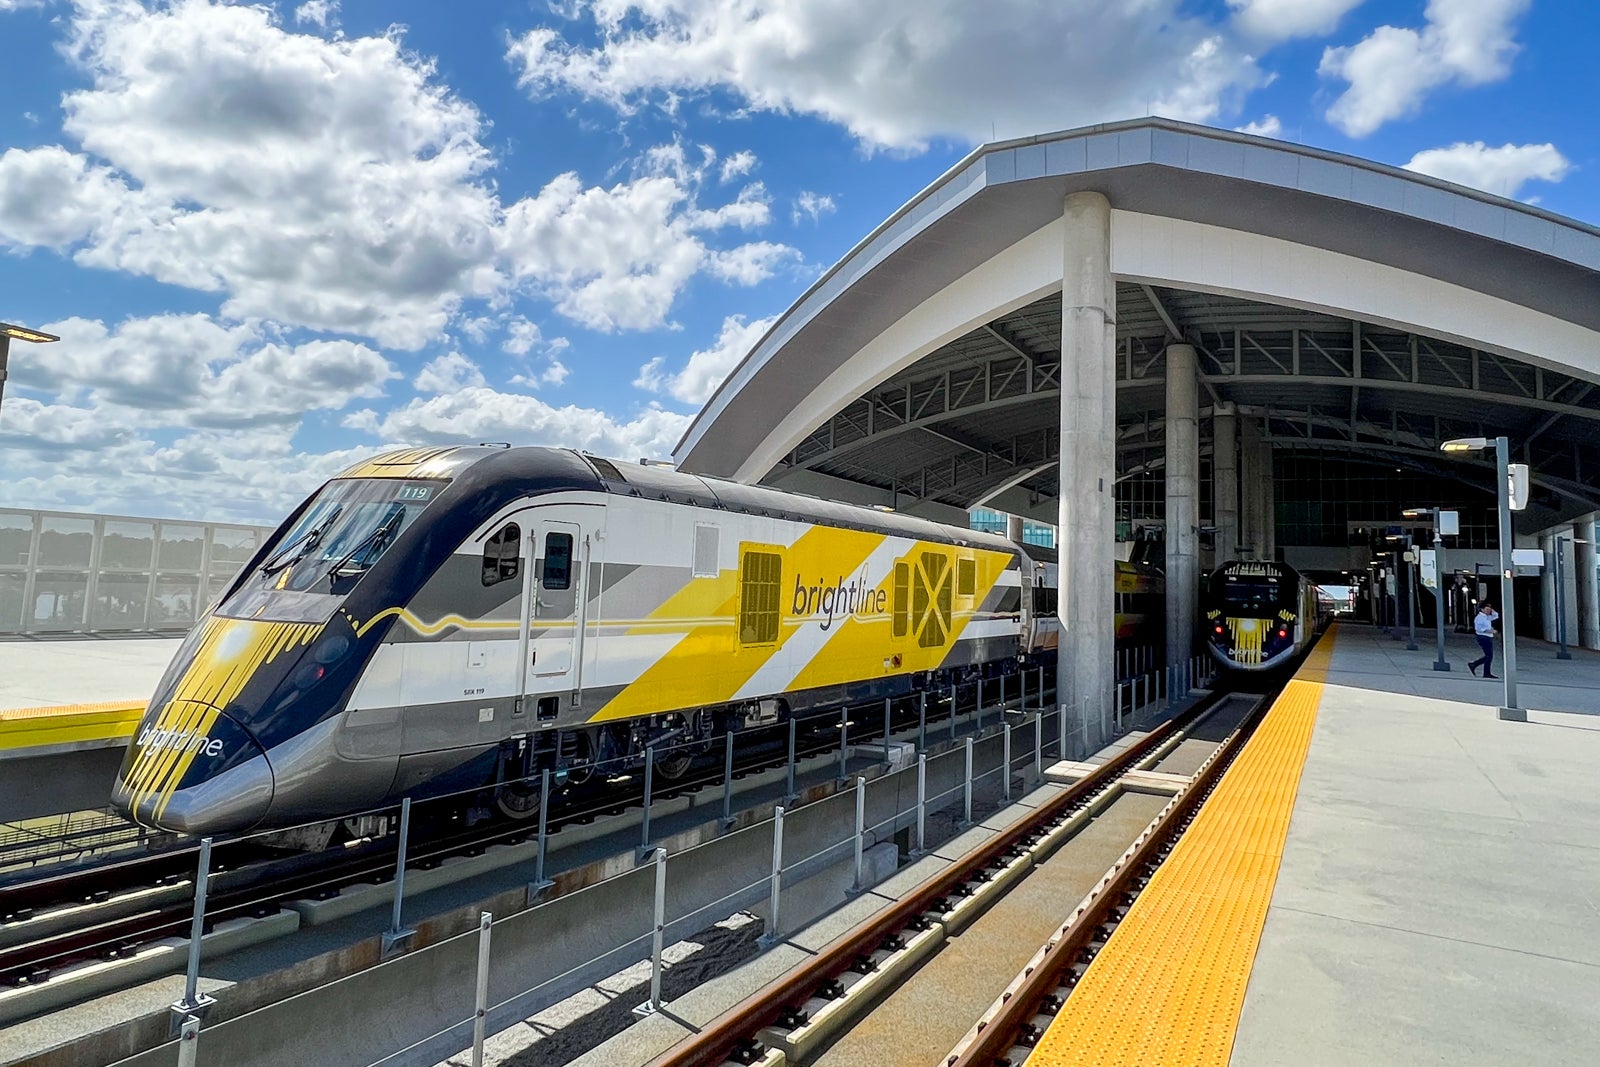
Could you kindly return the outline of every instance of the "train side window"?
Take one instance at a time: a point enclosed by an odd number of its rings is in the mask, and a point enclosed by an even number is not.
[[[780,553],[746,548],[742,553],[741,564],[739,622],[739,642],[744,645],[774,644],[777,640],[780,626],[780,593],[782,582],[782,557]]]
[[[968,558],[962,558],[957,561],[956,587],[957,595],[963,597],[974,597],[976,589],[975,560]]]
[[[546,534],[544,550],[544,563],[542,583],[545,588],[551,590],[564,590],[570,588],[573,537],[569,534],[552,532]]]
[[[909,626],[910,565],[904,561],[896,561],[894,569],[892,615],[892,638],[902,638],[906,636]]]
[[[508,523],[488,539],[484,549],[481,578],[483,586],[491,586],[501,582],[517,578],[520,570],[520,555],[521,531],[517,523]]]

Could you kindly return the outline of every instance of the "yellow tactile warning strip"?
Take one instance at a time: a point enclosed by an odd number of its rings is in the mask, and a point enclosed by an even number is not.
[[[1248,979],[1265,921],[1335,637],[1330,629],[1277,700],[1189,828],[1084,975],[1061,1012],[1027,1060],[1027,1067],[1074,1065],[1225,1065],[1229,1060]]]
[[[6,751],[99,741],[118,741],[127,739],[133,734],[146,708],[145,702],[114,701],[57,706],[0,710],[0,751]]]

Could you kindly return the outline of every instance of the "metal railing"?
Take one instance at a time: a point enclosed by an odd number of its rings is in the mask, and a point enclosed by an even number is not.
[[[814,802],[853,805],[854,820],[831,817],[823,823],[840,831],[798,857],[785,842],[785,824],[796,815],[796,766],[834,746],[834,738],[808,743],[794,723],[785,727],[786,788],[770,817],[771,863],[767,872],[669,919],[666,892],[678,864],[721,837],[672,856],[655,837],[651,810],[659,796],[652,767],[686,748],[706,756],[705,741],[651,748],[646,757],[637,866],[566,895],[568,900],[648,870],[653,881],[650,914],[636,916],[643,931],[610,914],[604,928],[615,933],[619,943],[597,946],[593,956],[491,1003],[492,930],[544,905],[498,919],[483,911],[476,928],[431,943],[430,949],[478,938],[478,972],[470,1014],[373,1062],[382,1066],[437,1062],[467,1046],[480,1064],[485,1034],[512,1023],[557,994],[566,995],[576,975],[590,976],[603,966],[619,970],[643,957],[650,961],[649,995],[635,1011],[644,1014],[662,1008],[663,948],[670,940],[763,902],[768,906],[762,941],[769,945],[785,936],[784,891],[835,864],[853,861],[852,890],[867,889],[866,850],[905,831],[913,856],[927,849],[928,814],[959,807],[958,827],[973,824],[978,787],[997,789],[999,807],[1044,778],[1045,758],[1081,760],[1123,734],[1173,714],[1183,697],[1214,675],[1207,660],[1198,656],[1185,664],[1131,677],[1103,699],[1087,698],[1071,706],[1057,704],[1042,672],[1029,672],[1032,685],[1009,685],[1015,699],[1004,703],[960,705],[961,690],[979,685],[998,691],[993,680],[901,699],[879,723],[889,729],[853,749],[856,763],[876,749],[882,756],[868,770],[844,776],[845,789]],[[172,1006],[181,1057],[195,1055],[206,1000],[197,991],[210,839],[200,851],[184,997]],[[403,959],[412,930],[403,925],[412,800],[398,806],[397,845],[389,926],[383,933],[385,965]],[[542,802],[528,903],[533,904],[547,886],[548,817],[553,778],[545,772],[522,784],[539,783]],[[722,825],[727,830],[732,813],[733,744],[717,737],[710,747],[722,749]],[[852,727],[863,727],[875,705],[845,709],[834,728],[847,749]],[[915,749],[915,762],[895,770],[893,764],[906,748]],[[995,765],[978,771],[975,753],[981,745]],[[695,783],[689,775],[670,783],[675,792]],[[959,719],[973,730],[957,743]],[[930,793],[930,778],[952,783]],[[929,704],[945,714],[929,722]],[[914,792],[900,784],[902,774],[915,783]],[[613,798],[594,809],[616,809]],[[874,800],[881,817],[868,820]],[[839,764],[848,768],[851,752]]]

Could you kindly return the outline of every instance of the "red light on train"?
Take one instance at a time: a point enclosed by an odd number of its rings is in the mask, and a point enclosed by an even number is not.
[[[1277,636],[1281,639],[1287,638],[1287,632],[1285,628],[1280,628],[1277,632]]]
[[[1224,634],[1224,627],[1218,624],[1215,628],[1215,633],[1219,635]]]

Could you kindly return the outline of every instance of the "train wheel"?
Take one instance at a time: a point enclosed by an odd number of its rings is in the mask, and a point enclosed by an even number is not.
[[[495,802],[499,811],[510,819],[525,820],[538,816],[540,807],[541,793],[538,779],[532,779],[503,784],[495,789]]]
[[[680,752],[664,757],[658,757],[655,761],[655,772],[667,780],[676,780],[682,778],[688,771],[693,761],[693,754],[684,752]]]

